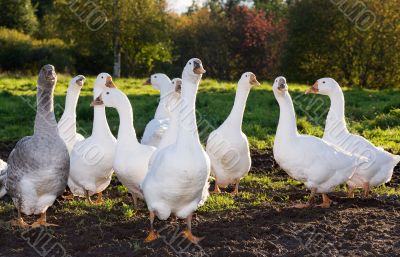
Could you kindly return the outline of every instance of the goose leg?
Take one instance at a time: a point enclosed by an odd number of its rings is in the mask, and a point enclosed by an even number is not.
[[[354,198],[355,196],[354,192],[355,188],[350,186],[348,186],[348,198]]]
[[[239,192],[239,184],[240,180],[237,180],[235,183],[235,188],[233,192],[232,193],[233,195],[237,195]]]
[[[215,179],[215,185],[213,193],[221,193],[220,189],[217,183],[217,179]]]
[[[42,213],[39,219],[30,226],[33,228],[35,228],[43,226],[47,227],[52,226],[57,226],[59,225],[47,223],[47,221],[46,212],[45,212],[43,213]]]
[[[155,213],[152,211],[151,210],[149,215],[150,225],[150,230],[148,235],[145,240],[146,243],[152,242],[158,238],[158,234],[157,233],[154,229],[153,222],[154,224]]]
[[[364,198],[368,198],[369,196],[369,191],[370,189],[369,182],[364,182],[363,185],[364,194]]]
[[[104,202],[102,194],[102,192],[101,192],[97,194],[97,198],[95,202],[93,203],[98,204],[103,204]]]
[[[20,228],[23,229],[29,228],[29,225],[23,220],[22,215],[20,210],[20,206],[19,208],[17,208],[18,213],[18,217],[15,219],[10,221],[11,226],[15,226]]]
[[[311,207],[311,206],[314,201],[316,192],[317,192],[317,189],[316,188],[312,188],[311,191],[309,198],[307,203],[304,203],[296,204],[292,207],[300,209],[304,208],[308,208]]]
[[[65,200],[73,200],[74,196],[73,193],[66,190],[65,189],[65,193],[67,193],[67,194],[60,196]]]
[[[135,210],[139,209],[138,208],[138,197],[134,194],[132,194],[132,197],[134,205]]]
[[[91,201],[90,195],[88,190],[85,190],[85,196],[89,203],[92,204],[93,204],[92,199]]]
[[[323,203],[317,206],[324,208],[329,208],[331,203],[331,201],[328,196],[327,194],[322,194],[323,199]]]
[[[187,224],[187,226],[186,230],[183,231],[183,237],[187,239],[193,243],[193,244],[197,244],[205,237],[200,238],[193,235],[192,232],[191,226],[192,214],[188,216],[186,220]]]

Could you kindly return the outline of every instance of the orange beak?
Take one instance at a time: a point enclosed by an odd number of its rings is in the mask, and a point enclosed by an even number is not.
[[[250,77],[250,84],[252,85],[259,86],[260,84],[257,80],[255,75],[253,74],[251,74]]]
[[[93,107],[98,105],[102,105],[104,104],[102,99],[101,95],[99,96],[91,102],[90,106]]]
[[[315,82],[313,86],[312,86],[308,89],[306,90],[305,94],[311,94],[309,93],[313,94],[317,94],[319,91],[318,86],[318,82]]]
[[[113,83],[112,78],[110,75],[109,77],[107,77],[105,86],[109,88],[116,88],[115,84]]]
[[[151,85],[151,78],[150,78],[146,80],[143,84],[144,85]]]

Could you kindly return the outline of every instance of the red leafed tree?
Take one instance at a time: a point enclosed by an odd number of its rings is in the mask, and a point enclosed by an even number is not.
[[[270,17],[266,17],[264,11],[255,9],[251,9],[245,6],[238,6],[230,9],[227,13],[227,25],[232,42],[231,46],[232,54],[232,59],[235,73],[241,73],[245,71],[252,71],[264,79],[270,79],[277,75],[279,71],[282,49],[286,39],[286,20],[275,21]],[[231,74],[236,78],[241,74]]]

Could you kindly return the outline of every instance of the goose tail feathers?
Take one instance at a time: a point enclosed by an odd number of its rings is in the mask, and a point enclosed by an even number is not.
[[[210,185],[208,181],[207,181],[204,187],[203,186],[202,196],[200,201],[198,205],[198,207],[203,206],[206,201],[209,196],[209,189]]]

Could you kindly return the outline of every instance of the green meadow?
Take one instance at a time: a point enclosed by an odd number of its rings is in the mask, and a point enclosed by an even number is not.
[[[381,91],[353,88],[344,88],[346,103],[346,112],[347,122],[350,130],[365,137],[374,143],[394,153],[400,153],[400,89],[394,89]],[[36,77],[11,77],[3,75],[0,79],[0,121],[2,125],[0,132],[0,142],[16,141],[24,136],[32,134],[35,112]],[[249,96],[243,122],[243,131],[248,136],[251,146],[258,149],[267,149],[272,147],[276,128],[279,117],[279,108],[271,90],[271,83],[263,82],[261,86],[253,89]],[[229,113],[234,100],[236,84],[206,79],[201,82],[197,99],[197,116],[201,138],[204,143],[210,132],[221,124]],[[304,95],[307,85],[292,84],[288,81],[290,92],[294,101],[297,117],[297,124],[300,132],[317,136],[322,136],[326,116],[329,109],[329,101],[328,97],[317,95]],[[139,138],[141,137],[147,122],[151,120],[157,107],[159,96],[158,91],[147,85],[142,85],[145,79],[128,79],[116,79],[115,84],[129,96],[133,107],[134,117],[134,125]],[[88,77],[82,90],[77,109],[77,117],[78,131],[86,137],[91,134],[93,112],[90,106],[94,77]],[[60,75],[55,93],[55,110],[57,119],[61,117],[65,100],[65,95],[70,77],[65,75]],[[118,115],[115,110],[107,108],[107,116],[111,130],[117,136],[118,126]]]

